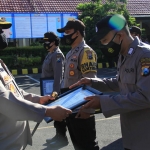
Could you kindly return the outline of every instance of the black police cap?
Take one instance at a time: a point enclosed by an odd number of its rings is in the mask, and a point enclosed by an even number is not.
[[[40,43],[44,43],[46,41],[52,41],[59,40],[59,37],[53,32],[46,32],[44,35],[43,41],[42,39],[40,42]]]
[[[83,31],[85,30],[85,26],[83,22],[77,19],[73,19],[69,20],[66,24],[66,26],[60,29],[57,29],[58,32],[61,33],[65,32],[65,30],[73,29]]]
[[[121,30],[125,27],[126,23],[126,19],[121,15],[117,14],[113,15],[110,15],[103,18],[98,22],[97,21],[96,28],[96,34],[92,39],[91,38],[89,42],[91,43],[96,40],[100,40],[106,36],[110,31],[115,30],[117,32]]]
[[[4,17],[0,17],[0,27],[3,29],[7,29],[11,27],[12,25],[12,23],[10,22],[6,22],[5,18]]]

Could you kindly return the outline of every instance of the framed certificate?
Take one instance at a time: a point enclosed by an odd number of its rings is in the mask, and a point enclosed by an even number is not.
[[[91,88],[93,87],[82,85],[84,86],[80,86],[62,94],[58,97],[55,101],[45,105],[49,107],[52,106],[60,105],[62,106],[69,109],[73,110],[86,103],[87,102],[89,101],[83,99],[86,98],[84,97],[91,96],[96,94],[98,95],[102,95],[102,92],[98,91],[98,90]],[[48,117],[45,117],[44,120],[48,123],[52,121],[52,118]]]
[[[40,78],[40,88],[41,96],[48,95],[50,95],[53,91],[53,87],[54,79],[52,78]]]

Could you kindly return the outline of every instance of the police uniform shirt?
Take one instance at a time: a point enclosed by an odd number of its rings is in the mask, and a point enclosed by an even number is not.
[[[35,103],[39,102],[40,96],[33,94],[26,93],[26,92],[20,89],[19,88],[15,82],[14,78],[13,77],[7,68],[2,61],[1,59],[0,62],[0,149],[5,150],[13,150],[11,149],[21,150],[28,144],[32,145],[32,141],[31,136],[28,120],[31,120],[36,122],[40,122],[43,120],[45,113],[46,109],[45,106],[40,105]]]
[[[92,77],[92,78],[96,77],[97,73],[97,56],[94,50],[91,49],[85,42],[86,41],[82,41],[76,48],[72,49],[67,53],[66,58],[65,65],[64,82],[64,87],[68,87],[76,82],[83,77]]]
[[[136,37],[130,46],[128,53],[121,62],[121,54],[118,61],[117,70],[117,78],[115,79],[93,80],[93,87],[101,91],[105,90],[106,91],[117,91],[119,85],[120,95],[113,96],[103,95],[99,96],[101,105],[102,111],[105,117],[109,117],[113,115],[120,114],[121,123],[121,127],[123,140],[123,147],[133,150],[149,150],[150,148],[150,91],[150,46],[142,42]]]
[[[46,57],[43,63],[42,68],[42,72],[41,77],[44,78],[50,77],[54,78],[53,91],[56,91],[58,93],[60,92],[60,88],[63,77],[64,69],[64,59],[65,59],[63,54],[59,48],[58,46],[53,52],[49,52]]]

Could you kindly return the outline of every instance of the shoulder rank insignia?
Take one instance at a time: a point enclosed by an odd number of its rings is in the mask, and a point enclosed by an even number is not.
[[[141,64],[141,68],[142,70],[141,75],[144,76],[148,76],[150,73],[150,58],[143,58],[140,60]]]

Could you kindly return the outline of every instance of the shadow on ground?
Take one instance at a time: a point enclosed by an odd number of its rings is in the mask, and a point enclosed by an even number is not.
[[[111,143],[105,147],[104,147],[100,150],[123,150],[122,138],[120,139],[119,139]]]

